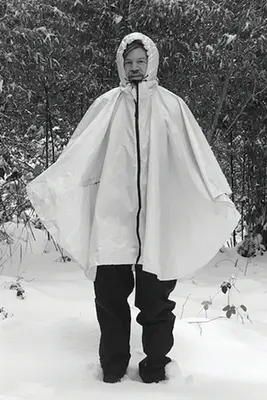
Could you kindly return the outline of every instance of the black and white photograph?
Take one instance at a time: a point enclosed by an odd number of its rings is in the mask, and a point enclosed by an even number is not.
[[[267,380],[267,0],[0,0],[0,400],[253,400],[266,400]]]

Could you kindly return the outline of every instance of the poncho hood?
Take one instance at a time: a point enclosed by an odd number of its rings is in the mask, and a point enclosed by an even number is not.
[[[126,76],[124,68],[124,63],[123,54],[127,46],[131,43],[136,40],[140,40],[143,44],[147,52],[148,58],[148,63],[146,81],[157,81],[157,74],[159,62],[159,54],[156,46],[154,42],[150,38],[143,34],[138,32],[134,32],[124,37],[124,38],[121,42],[119,47],[117,51],[117,57],[116,57],[118,72],[120,80],[120,86],[126,86],[129,82]]]

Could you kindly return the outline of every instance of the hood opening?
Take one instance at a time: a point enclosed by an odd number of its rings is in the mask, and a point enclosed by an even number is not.
[[[126,76],[124,68],[124,61],[125,49],[128,53],[127,48],[132,42],[137,41],[141,42],[143,46],[147,53],[148,59],[147,74],[146,81],[150,81],[157,80],[157,75],[159,60],[159,54],[156,46],[154,42],[150,38],[143,34],[138,32],[135,32],[128,35],[123,38],[117,51],[117,56],[116,58],[118,71],[120,82],[122,86],[126,86],[129,82]]]

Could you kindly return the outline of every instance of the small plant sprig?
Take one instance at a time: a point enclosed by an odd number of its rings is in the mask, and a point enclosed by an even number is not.
[[[71,262],[72,260],[69,256],[64,254],[64,250],[60,247],[62,246],[60,246],[55,243],[55,245],[59,251],[61,255],[61,257],[60,257],[55,261],[58,262],[63,262],[63,263],[67,262]]]
[[[206,312],[210,309],[209,308],[212,304],[212,300],[210,297],[210,300],[208,300],[204,301],[200,304],[203,305],[203,308],[205,312],[205,317],[208,318],[208,313]]]
[[[70,262],[72,261],[70,257],[65,255],[62,255],[62,256],[54,261],[62,263]]]
[[[228,298],[227,304],[223,309],[223,310],[226,314],[226,318],[231,318],[232,315],[236,315],[240,317],[240,318],[243,324],[244,322],[244,317],[250,321],[252,323],[249,316],[247,312],[247,307],[243,304],[242,303],[239,307],[233,304],[231,304],[231,293],[234,288],[237,292],[240,292],[238,288],[236,286],[236,282],[237,278],[233,275],[226,281],[222,282],[220,289],[215,295],[208,300],[204,300],[201,304],[202,308],[200,312],[204,310],[205,314],[205,317],[208,318],[208,311],[212,305],[213,303],[213,299],[218,296],[219,293],[227,294]]]
[[[244,314],[247,320],[248,320],[252,323],[249,316],[247,312],[247,308],[245,305],[241,304],[238,308],[234,305],[230,306],[230,305],[225,306],[222,310],[226,312],[226,317],[230,319],[232,316],[233,315],[238,315],[240,318],[242,322],[243,325],[244,323],[244,316],[241,314]]]
[[[221,285],[221,290],[224,294],[228,294],[228,303],[223,309],[223,310],[226,314],[226,316],[229,320],[233,315],[235,315],[239,316],[242,322],[243,325],[244,323],[244,318],[243,313],[247,319],[252,323],[247,312],[247,308],[243,303],[239,306],[231,305],[230,303],[230,299],[232,288],[235,288],[238,292],[238,290],[235,285],[236,279],[233,275],[229,280],[230,281],[224,281]]]
[[[225,295],[227,292],[228,296],[228,306],[230,303],[230,298],[232,290],[233,287],[237,292],[240,292],[237,288],[235,284],[237,279],[233,274],[229,279],[228,281],[224,281],[221,285],[221,290]]]
[[[229,282],[223,282],[221,285],[221,291],[225,294],[230,291],[230,290],[232,287],[231,283]]]
[[[0,319],[1,319],[3,320],[8,318],[8,314],[3,307],[0,307]]]
[[[25,298],[25,291],[21,285],[18,281],[18,279],[16,282],[12,282],[9,287],[10,290],[15,290],[17,293],[17,298],[24,300]]]

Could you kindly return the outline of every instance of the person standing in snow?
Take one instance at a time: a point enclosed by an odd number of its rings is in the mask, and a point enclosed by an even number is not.
[[[231,234],[240,217],[229,197],[231,190],[198,124],[183,100],[158,84],[157,75],[159,56],[157,48],[151,39],[140,33],[135,32],[126,36],[122,41],[117,52],[117,63],[120,79],[120,87],[111,90],[98,98],[89,109],[75,131],[69,143],[57,162],[28,185],[28,194],[40,218],[57,241],[79,264],[94,283],[96,311],[101,333],[99,351],[104,382],[113,383],[120,381],[127,371],[130,358],[130,332],[131,316],[128,299],[135,286],[135,305],[141,310],[136,320],[142,327],[142,341],[145,357],[139,364],[139,375],[145,383],[158,382],[166,379],[166,366],[171,360],[168,355],[174,343],[173,332],[175,317],[173,313],[175,302],[169,299],[179,277],[189,274],[205,265],[216,253]]]
[[[127,300],[134,288],[134,276],[131,264],[135,264],[135,285],[136,289],[135,304],[140,310],[137,321],[143,328],[142,340],[144,352],[147,356],[139,365],[139,374],[144,382],[157,382],[165,379],[165,365],[172,360],[167,356],[173,345],[173,329],[175,317],[172,312],[176,303],[168,299],[176,284],[176,280],[159,281],[156,275],[142,270],[142,265],[139,264],[142,250],[142,242],[139,230],[140,226],[140,215],[142,208],[141,169],[140,136],[138,123],[139,85],[146,77],[148,58],[147,52],[141,40],[135,40],[128,45],[123,53],[123,64],[126,76],[132,91],[135,111],[131,122],[135,124],[137,168],[133,175],[136,175],[136,184],[134,181],[130,190],[136,190],[132,200],[137,197],[137,209],[134,213],[136,224],[134,228],[134,220],[130,222],[132,228],[130,234],[136,234],[137,253],[129,264],[107,265],[102,265],[98,267],[94,284],[96,299],[96,306],[97,316],[101,331],[99,354],[105,382],[117,382],[125,375],[130,359],[130,324],[131,318],[129,305]]]

